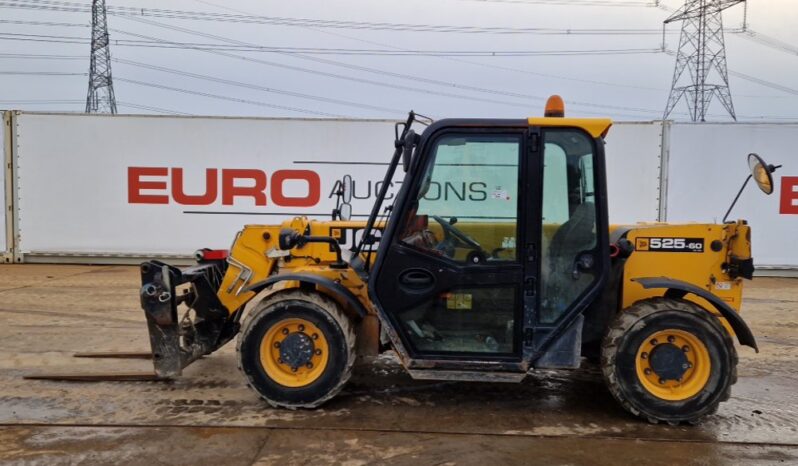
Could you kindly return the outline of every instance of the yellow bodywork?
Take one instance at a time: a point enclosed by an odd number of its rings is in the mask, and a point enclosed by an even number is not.
[[[713,224],[645,224],[635,225],[626,237],[635,245],[635,251],[627,260],[624,271],[621,308],[627,308],[639,300],[662,295],[662,289],[645,289],[634,279],[650,277],[665,277],[686,282],[708,291],[722,299],[728,305],[739,312],[742,302],[743,278],[731,278],[723,268],[732,255],[740,259],[751,258],[750,227],[742,221],[723,225]],[[700,253],[678,252],[658,252],[645,249],[646,239],[651,237],[668,238],[704,238],[704,251]],[[685,298],[690,300],[716,315],[730,334],[735,335],[725,318],[722,318],[713,305],[703,299],[689,293]],[[719,247],[718,251],[713,250],[712,245],[715,241]],[[622,227],[613,226],[611,230]]]
[[[723,268],[732,254],[742,260],[750,257],[750,228],[743,222],[724,224],[673,224],[657,223],[610,227],[610,234],[621,228],[627,230],[626,238],[635,246],[635,250],[627,260],[624,268],[621,295],[621,308],[627,308],[639,300],[662,295],[663,289],[644,289],[635,279],[651,277],[665,277],[690,283],[716,295],[738,312],[742,299],[742,278],[731,278]],[[305,234],[350,239],[365,226],[365,222],[317,221],[297,217],[280,225],[247,225],[237,236],[228,259],[229,267],[217,295],[231,314],[246,305],[257,293],[243,289],[277,274],[305,273],[328,278],[351,291],[372,317],[377,312],[369,299],[367,285],[354,270],[330,268],[337,257],[328,244],[310,243],[289,252],[278,249],[278,237],[281,229],[290,228]],[[668,238],[703,238],[703,252],[659,252],[646,248],[647,237]],[[489,235],[512,235],[512,224],[493,225],[488,223],[470,224],[464,222],[458,227],[479,241],[489,242]],[[298,281],[280,281],[264,292],[261,298],[282,290],[300,287]],[[733,331],[712,305],[699,297],[687,294],[688,298],[718,316],[731,335]],[[334,299],[348,312],[354,312],[346,301],[332,291],[317,287],[319,291]],[[543,230],[544,249],[559,225],[546,225]],[[433,223],[428,228],[440,236],[439,226]],[[376,319],[371,317],[369,325],[376,325]]]
[[[576,127],[581,128],[588,132],[592,137],[597,138],[606,134],[612,124],[612,120],[605,118],[570,118],[548,117],[531,117],[527,119],[530,126],[547,127]]]
[[[307,273],[328,278],[350,290],[364,305],[369,312],[373,312],[368,296],[366,283],[350,268],[338,269],[328,266],[335,261],[336,256],[327,243],[311,243],[295,248],[290,251],[281,251],[278,246],[279,231],[284,228],[290,228],[302,233],[317,236],[339,237],[352,238],[355,232],[365,227],[365,222],[343,221],[315,221],[298,217],[279,225],[248,225],[238,234],[230,252],[228,261],[229,267],[217,295],[220,300],[231,313],[247,304],[257,293],[243,290],[248,286],[255,284],[266,279],[275,273],[286,274]],[[299,283],[295,281],[283,281],[272,286],[270,292],[299,287]],[[329,290],[321,290],[334,299],[347,310],[347,304]]]

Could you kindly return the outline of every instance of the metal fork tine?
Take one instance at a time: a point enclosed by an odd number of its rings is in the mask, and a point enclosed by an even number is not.
[[[72,357],[81,358],[101,358],[124,359],[152,359],[152,352],[82,352],[80,353],[75,353]]]
[[[110,381],[114,382],[121,381],[163,381],[168,379],[160,377],[156,374],[151,372],[141,372],[123,373],[107,373],[103,374],[97,373],[49,373],[26,375],[23,379],[34,380],[76,381],[89,382],[97,382]]]

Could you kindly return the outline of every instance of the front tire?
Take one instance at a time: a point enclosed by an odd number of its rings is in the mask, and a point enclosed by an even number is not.
[[[316,292],[291,290],[267,298],[253,309],[244,324],[237,345],[239,368],[244,375],[248,385],[272,406],[292,409],[318,407],[338,393],[350,378],[355,357],[355,335],[350,321],[335,302]]]
[[[716,317],[693,302],[678,299],[654,298],[639,302],[618,314],[602,344],[602,374],[611,393],[627,411],[652,423],[665,422],[675,425],[681,422],[696,423],[704,416],[716,412],[719,403],[729,398],[732,385],[736,382],[737,355],[732,340]]]

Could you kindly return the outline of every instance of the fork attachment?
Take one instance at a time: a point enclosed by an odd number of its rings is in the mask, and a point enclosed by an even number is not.
[[[219,300],[216,294],[228,265],[224,260],[205,261],[198,257],[198,265],[182,269],[154,260],[140,264],[142,286],[140,292],[141,302],[147,321],[155,372],[158,377],[167,378],[179,376],[184,368],[204,355],[211,353],[233,338],[239,329],[239,312],[230,313]],[[186,313],[182,320],[178,318],[178,306],[185,304]],[[188,284],[183,294],[177,295],[177,287]]]

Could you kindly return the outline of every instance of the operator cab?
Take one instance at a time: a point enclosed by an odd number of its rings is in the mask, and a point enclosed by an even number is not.
[[[571,332],[576,339],[581,333],[581,312],[600,290],[609,265],[603,139],[611,121],[548,117],[523,120],[441,120],[429,126],[418,140],[390,218],[380,240],[379,252],[369,279],[372,299],[397,331],[395,344],[418,367],[425,366],[424,360],[470,360],[503,370],[524,370],[532,360],[542,355],[549,339]],[[558,362],[571,367],[581,351],[578,345]]]

